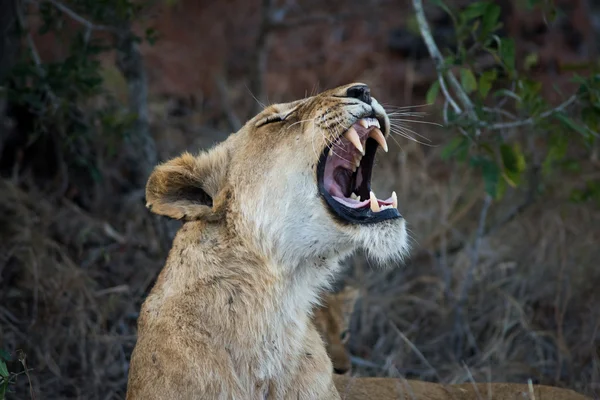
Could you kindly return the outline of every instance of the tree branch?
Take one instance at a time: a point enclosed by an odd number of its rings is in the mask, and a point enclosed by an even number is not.
[[[117,66],[125,78],[128,86],[129,110],[137,116],[131,130],[130,143],[127,150],[130,166],[134,172],[134,184],[135,188],[144,187],[147,179],[157,162],[157,154],[155,142],[150,132],[147,102],[148,93],[147,80],[141,53],[132,33],[129,21],[124,21],[120,31],[129,33],[116,35],[117,45]]]
[[[558,106],[550,110],[543,112],[539,116],[535,118],[531,117],[524,120],[515,121],[503,123],[488,124],[482,121],[480,122],[480,126],[489,129],[494,130],[498,130],[514,128],[533,124],[537,119],[543,119],[548,117],[555,113],[559,112],[564,110],[577,101],[577,97],[574,95]],[[491,109],[496,112],[501,113],[500,110]]]
[[[115,33],[118,33],[118,29],[114,27],[102,25],[95,24],[88,20],[83,17],[59,1],[53,0],[42,0],[42,2],[48,2],[75,21],[84,26],[89,30],[108,31]],[[39,8],[40,2],[33,0],[27,0],[27,2],[35,3]]]
[[[473,105],[469,97],[464,91],[462,87],[451,71],[445,71],[444,63],[444,59],[434,40],[425,15],[423,5],[421,0],[413,0],[413,5],[415,12],[421,35],[435,64],[441,86],[444,75],[460,100],[468,115],[472,117],[476,118]],[[456,112],[460,109],[447,91],[444,94]]]

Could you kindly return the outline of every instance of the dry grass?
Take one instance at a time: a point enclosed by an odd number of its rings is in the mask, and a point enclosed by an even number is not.
[[[363,295],[353,322],[350,349],[355,358],[355,375],[399,376],[446,383],[457,383],[497,381],[526,383],[530,377],[533,382],[571,388],[597,398],[600,394],[599,334],[600,316],[598,285],[600,278],[597,262],[600,256],[600,212],[595,205],[575,205],[568,201],[568,184],[557,177],[551,195],[541,199],[511,222],[482,238],[477,262],[462,308],[458,303],[472,260],[472,245],[482,203],[482,192],[469,172],[456,165],[439,163],[439,149],[431,149],[427,155],[409,146],[404,164],[396,162],[397,173],[386,175],[387,185],[397,184],[404,199],[400,201],[415,241],[412,260],[407,265],[384,271],[362,259],[355,260],[346,280],[355,284],[362,283]],[[492,205],[487,224],[501,219],[505,213],[521,201],[519,193],[510,193],[504,205]],[[467,243],[459,252],[452,249],[457,243]]]
[[[439,152],[445,136],[431,131],[435,146],[425,146],[399,139],[403,149],[394,146],[376,169],[375,191],[386,193],[396,189],[415,243],[409,264],[386,270],[370,265],[361,257],[352,260],[347,279],[362,287],[363,295],[353,322],[350,348],[355,360],[355,373],[362,375],[397,376],[449,383],[479,381],[537,382],[572,388],[592,396],[599,393],[598,343],[600,270],[596,268],[600,255],[600,211],[590,205],[574,205],[567,202],[561,181],[557,181],[552,196],[544,198],[513,221],[482,239],[479,258],[463,308],[462,318],[457,319],[456,295],[460,292],[471,261],[468,247],[455,251],[456,246],[472,242],[482,202],[480,181],[461,166],[440,162]],[[129,356],[135,341],[137,312],[165,258],[170,240],[163,223],[148,214],[140,197],[125,198],[114,192],[106,192],[93,211],[87,213],[73,204],[32,190],[26,191],[8,181],[0,179],[0,346],[13,353],[22,348],[27,358],[36,398],[124,399]],[[488,221],[497,220],[521,198],[514,192],[504,206],[492,204]],[[19,376],[11,398],[30,398],[26,376]],[[180,145],[181,149],[197,138],[189,134]],[[22,369],[17,360],[8,366],[17,373]]]

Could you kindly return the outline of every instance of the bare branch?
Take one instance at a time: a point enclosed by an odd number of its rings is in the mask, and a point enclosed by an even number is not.
[[[489,124],[484,122],[480,122],[480,126],[488,129],[495,130],[507,129],[520,127],[533,124],[537,120],[546,118],[556,113],[564,110],[577,101],[577,97],[574,95],[558,106],[550,110],[541,113],[538,117],[534,118],[533,117],[522,120],[503,123]],[[501,114],[500,110],[493,109],[493,110]]]
[[[364,19],[364,11],[357,11],[355,12],[349,12],[329,15],[327,14],[317,14],[291,20],[287,21],[271,21],[271,26],[269,27],[273,30],[286,29],[301,27],[304,27],[308,25],[323,23],[334,24],[347,19],[358,18]],[[377,16],[370,13],[371,18],[376,17]]]
[[[147,80],[142,56],[128,21],[123,21],[121,32],[129,33],[116,35],[117,45],[117,66],[127,81],[129,100],[129,111],[134,113],[137,117],[131,130],[130,141],[127,151],[130,164],[134,173],[134,186],[139,187],[144,187],[147,179],[157,162],[157,154],[155,142],[150,132],[147,102],[148,93]]]
[[[461,289],[461,292],[457,300],[458,304],[462,304],[464,302],[470,288],[474,272],[479,260],[479,250],[482,239],[485,234],[485,224],[490,206],[492,202],[492,197],[488,194],[486,194],[480,215],[477,231],[470,257],[470,265],[467,271],[464,283]]]
[[[120,31],[117,28],[103,25],[95,24],[88,20],[83,17],[59,1],[53,0],[42,0],[42,2],[47,2],[51,4],[62,12],[67,15],[72,19],[84,26],[89,30],[106,31],[117,33]],[[35,4],[39,7],[40,2],[33,0],[28,0],[26,1]]]
[[[451,71],[445,71],[444,63],[444,59],[434,40],[425,15],[422,2],[421,0],[413,0],[413,5],[415,12],[421,35],[436,66],[439,79],[444,75],[465,108],[465,110],[469,116],[476,118],[473,110],[474,108],[470,99],[464,91],[462,87]],[[449,95],[446,97],[456,111],[456,105],[453,99]]]

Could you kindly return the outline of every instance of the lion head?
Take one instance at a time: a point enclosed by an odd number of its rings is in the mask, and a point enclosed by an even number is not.
[[[196,156],[186,153],[155,168],[148,182],[146,192],[147,206],[155,213],[183,220],[203,219],[209,221],[223,221],[246,245],[265,257],[290,265],[301,265],[309,260],[339,258],[361,248],[377,261],[386,262],[402,256],[407,248],[405,221],[399,211],[395,192],[379,196],[370,188],[374,162],[378,149],[388,150],[386,140],[390,133],[390,121],[383,107],[371,94],[367,85],[355,83],[333,89],[314,96],[288,103],[270,105],[244,125],[239,131],[217,146]]]

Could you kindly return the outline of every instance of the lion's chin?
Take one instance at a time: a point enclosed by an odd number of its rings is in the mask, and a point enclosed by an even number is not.
[[[406,224],[404,219],[396,219],[388,221],[382,222],[378,224],[360,228],[356,234],[354,239],[356,244],[365,251],[368,257],[382,267],[390,266],[402,261],[408,255],[410,248],[408,237],[406,229]]]

